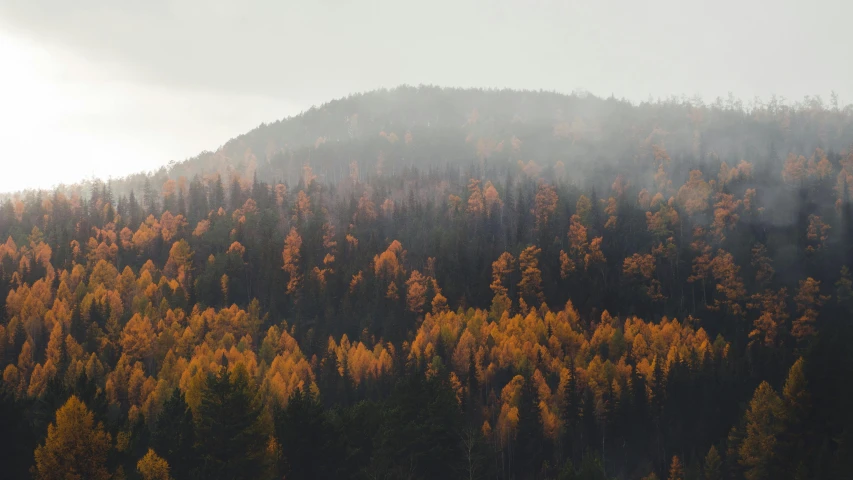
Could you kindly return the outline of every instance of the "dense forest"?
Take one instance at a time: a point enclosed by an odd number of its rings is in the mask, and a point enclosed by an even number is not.
[[[853,342],[853,108],[811,97],[800,103],[672,99],[637,104],[581,94],[402,87],[344,98],[238,137],[218,149],[152,173],[7,195],[0,204],[0,465],[3,478],[70,479],[667,479],[674,480],[847,479],[853,469]]]

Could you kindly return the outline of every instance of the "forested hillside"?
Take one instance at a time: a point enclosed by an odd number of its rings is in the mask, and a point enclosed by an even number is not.
[[[407,87],[352,96],[250,132],[216,150],[147,175],[8,196],[0,207],[0,467],[3,478],[167,479],[314,478],[395,479],[846,479],[853,475],[853,348],[853,110],[813,99],[791,106],[775,101],[745,105],[733,99],[709,105],[686,99],[642,103],[540,92],[486,91]]]

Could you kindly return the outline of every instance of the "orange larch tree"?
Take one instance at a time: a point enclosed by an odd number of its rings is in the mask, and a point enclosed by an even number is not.
[[[541,230],[547,226],[553,217],[557,207],[558,197],[553,186],[540,181],[535,198],[534,214],[537,230]]]
[[[734,258],[731,254],[720,249],[714,258],[711,263],[711,271],[717,283],[716,289],[720,296],[714,300],[714,309],[719,310],[721,306],[725,308],[726,312],[734,317],[739,318],[743,317],[744,313],[743,301],[746,295],[746,290],[743,281],[739,275],[740,267],[736,265]]]
[[[426,296],[427,288],[426,283],[427,279],[421,273],[414,269],[406,283],[407,287],[406,301],[408,310],[416,314],[422,313],[424,305],[426,301]]]
[[[656,266],[656,258],[650,254],[639,254],[635,253],[630,257],[625,258],[623,262],[623,274],[630,278],[641,278],[645,283],[645,293],[652,301],[659,301],[665,299],[661,292],[661,283],[655,278]]]
[[[817,334],[815,325],[821,308],[829,297],[820,294],[820,286],[821,282],[809,277],[804,280],[800,281],[798,290],[794,300],[797,306],[797,311],[801,315],[794,320],[791,333],[801,346],[807,340]]]
[[[525,306],[538,306],[544,302],[544,294],[542,291],[542,279],[538,257],[542,250],[535,246],[529,246],[522,251],[518,259],[521,276],[521,280],[518,285],[519,291],[519,300],[522,310],[526,310]]]
[[[302,280],[301,267],[301,255],[302,239],[295,227],[292,227],[285,240],[285,245],[282,252],[283,264],[282,268],[288,275],[288,281],[285,292],[289,295],[297,295],[301,287]]]
[[[483,194],[480,187],[480,180],[476,179],[470,179],[468,186],[469,195],[466,210],[469,215],[476,216],[483,214],[485,210],[485,206]]]
[[[747,307],[759,310],[759,315],[753,322],[753,330],[749,332],[750,345],[762,345],[768,347],[775,347],[779,345],[786,328],[789,316],[787,306],[787,291],[784,287],[776,291],[766,290],[762,293],[753,295]]]
[[[49,425],[44,445],[39,446],[35,452],[35,471],[37,480],[57,480],[71,478],[77,478],[91,480],[108,480],[111,476],[106,466],[111,441],[109,433],[105,432],[101,424],[95,424],[94,416],[76,396],[71,396],[65,404],[57,410],[55,422]]]
[[[507,296],[508,292],[507,286],[509,275],[515,271],[515,259],[509,252],[505,252],[500,255],[498,259],[492,263],[492,282],[490,287],[496,297],[497,295]]]

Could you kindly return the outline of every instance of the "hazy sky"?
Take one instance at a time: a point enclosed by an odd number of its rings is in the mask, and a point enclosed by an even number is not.
[[[709,100],[732,92],[745,100],[777,94],[795,100],[837,91],[843,104],[853,102],[853,35],[848,31],[853,5],[849,0],[711,0],[707,1],[565,0],[415,1],[325,0],[102,0],[0,0],[0,192],[69,183],[91,176],[114,177],[184,159],[206,149],[211,150],[262,122],[275,120],[348,93],[406,84],[530,88],[570,92],[576,89],[631,99],[699,94]]]

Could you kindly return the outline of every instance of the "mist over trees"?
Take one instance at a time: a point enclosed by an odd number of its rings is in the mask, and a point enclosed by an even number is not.
[[[0,457],[10,478],[56,478],[57,472],[76,472],[84,478],[494,478],[504,479],[645,478],[693,479],[848,478],[852,470],[850,392],[853,297],[853,108],[811,97],[798,104],[674,99],[636,104],[582,94],[403,87],[347,97],[247,133],[219,148],[151,174],[9,195],[0,204]]]

